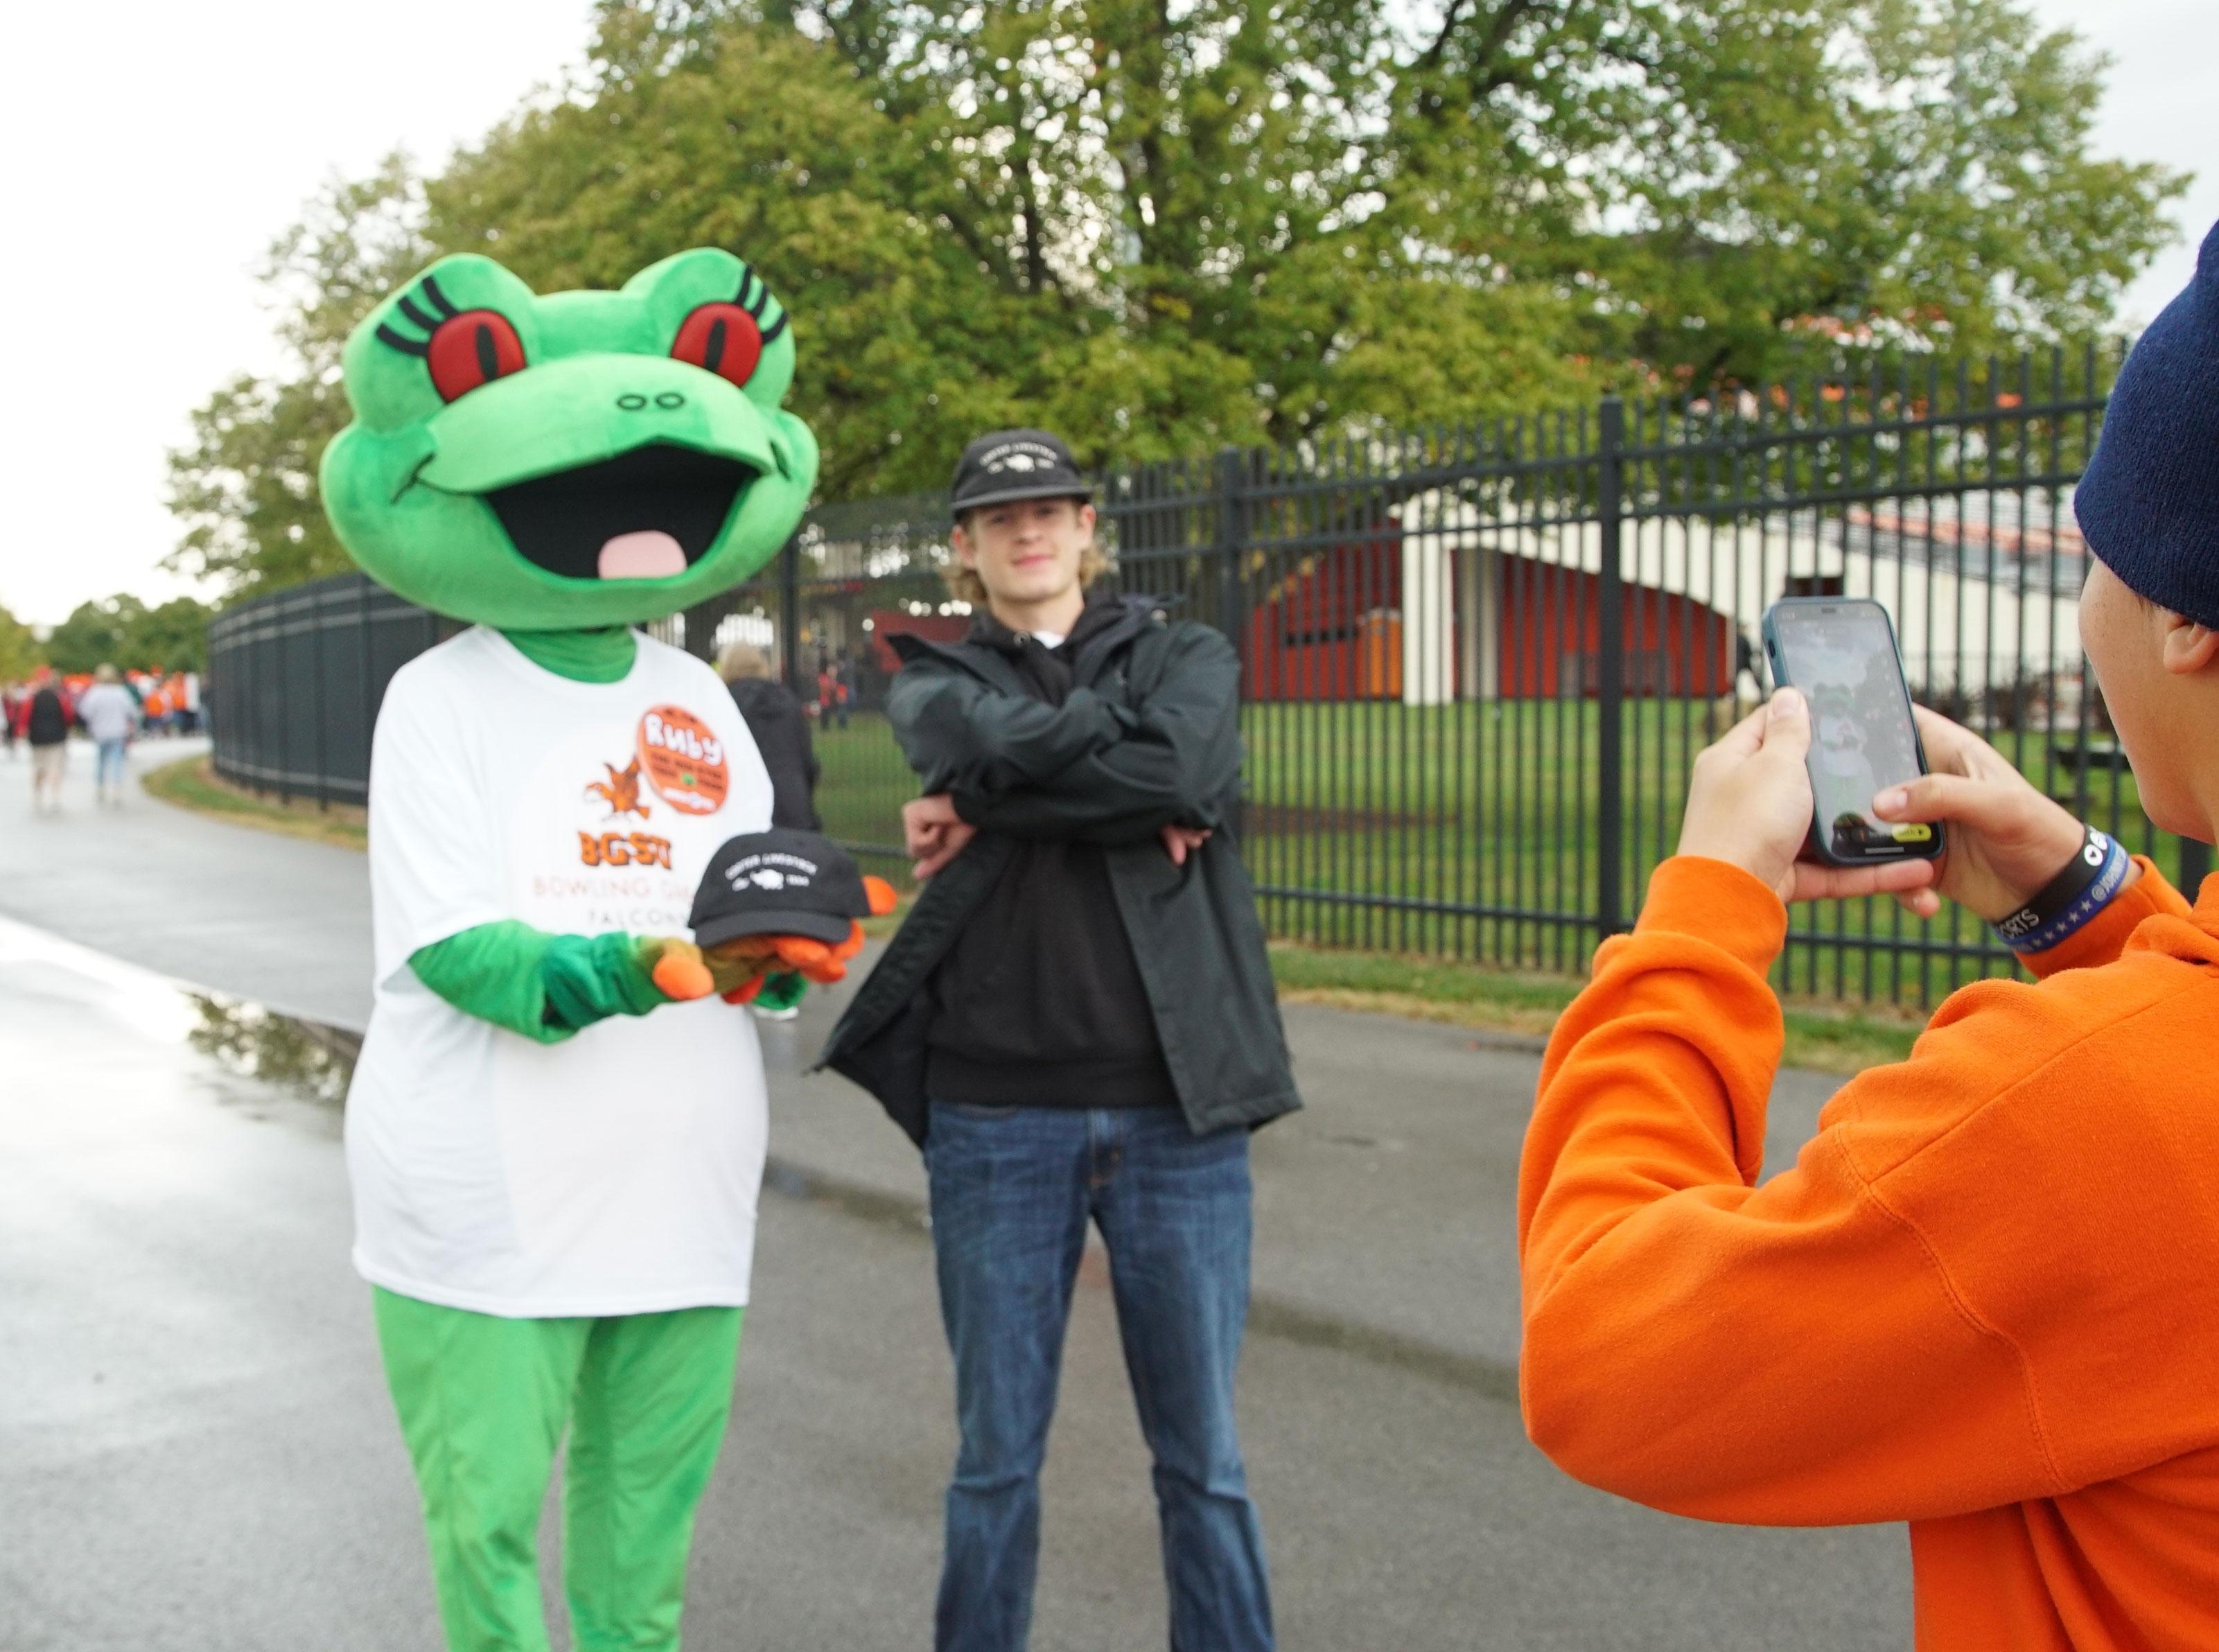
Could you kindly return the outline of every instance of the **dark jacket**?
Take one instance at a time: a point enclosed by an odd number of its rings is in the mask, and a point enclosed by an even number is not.
[[[1066,836],[1010,838],[1006,863],[992,886],[973,907],[929,979],[935,1012],[928,1028],[927,1090],[937,1101],[988,1106],[1088,1108],[1177,1107],[1178,1095],[1163,1054],[1149,999],[1110,873],[1106,847]],[[1098,647],[1117,647],[1128,612],[1122,600],[1104,594],[1090,601],[1066,637],[1054,649],[980,614],[970,637],[1010,661],[1030,697],[1054,707],[1067,701],[1086,656]]]
[[[888,639],[904,661],[887,698],[888,718],[925,792],[950,792],[959,814],[981,829],[967,848],[927,885],[889,947],[836,1026],[819,1061],[870,1090],[916,1142],[923,1142],[928,1113],[924,1075],[933,972],[1025,837],[1100,843],[1184,1117],[1196,1133],[1263,1122],[1298,1107],[1252,887],[1235,843],[1240,767],[1237,656],[1222,635],[1198,623],[1168,624],[1147,599],[1126,598],[1115,627],[1082,653],[1075,686],[1060,706],[1032,698],[1008,656],[976,639],[948,645],[908,635]],[[1215,835],[1181,867],[1173,866],[1157,834],[1173,823],[1212,829]]]
[[[806,717],[798,699],[781,684],[766,678],[739,678],[727,686],[765,764],[774,789],[773,827],[818,831],[822,825],[813,804],[813,792],[819,772]]]
[[[43,685],[31,694],[24,726],[28,742],[34,747],[59,745],[65,742],[71,719],[71,711],[59,691],[51,685]]]

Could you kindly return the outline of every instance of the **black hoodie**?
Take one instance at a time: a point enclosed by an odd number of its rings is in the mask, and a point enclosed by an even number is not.
[[[1032,839],[1017,841],[1008,865],[931,977],[926,1084],[935,1099],[960,1104],[1071,1108],[1175,1106],[1178,1097],[1110,879],[1104,848],[1070,840]],[[981,614],[970,638],[1007,656],[1033,697],[1061,706],[1073,688],[1077,663],[1123,618],[1123,606],[1112,597],[1091,600],[1068,637],[1053,649]]]

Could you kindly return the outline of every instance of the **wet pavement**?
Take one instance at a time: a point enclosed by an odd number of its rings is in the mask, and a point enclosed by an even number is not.
[[[349,991],[366,999],[361,858],[182,815],[150,802],[31,823],[0,764],[0,835],[34,848],[0,877],[0,908],[206,984],[275,979],[287,1004],[340,1024],[337,1035],[202,996],[33,928],[0,928],[0,1649],[114,1649],[436,1648],[413,1489],[377,1368],[364,1289],[348,1269],[346,1198],[337,1142]],[[1287,1648],[1863,1648],[1908,1640],[1908,1568],[1899,1528],[1774,1533],[1706,1526],[1645,1512],[1566,1481],[1526,1444],[1509,1393],[1516,1333],[1508,1198],[1535,1057],[1446,1028],[1317,1010],[1290,1017],[1310,1111],[1259,1137],[1259,1302],[1241,1397]],[[848,1085],[795,1074],[830,1006],[773,1037],[774,1153],[732,1435],[701,1519],[687,1643],[701,1648],[911,1648],[925,1639],[952,1430],[914,1153]],[[1159,1645],[1163,1608],[1147,1479],[1100,1269],[1086,1271],[1049,1466],[1038,1649]],[[1774,1158],[1790,1153],[1827,1086],[1791,1076],[1778,1101]],[[196,932],[196,915],[227,901],[213,934]]]

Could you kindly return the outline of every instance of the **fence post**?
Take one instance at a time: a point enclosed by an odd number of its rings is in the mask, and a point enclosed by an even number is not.
[[[1624,929],[1623,851],[1624,782],[1622,752],[1624,697],[1624,633],[1621,550],[1622,547],[1624,407],[1619,397],[1604,397],[1598,408],[1598,509],[1600,536],[1597,674],[1599,790],[1597,826],[1598,878],[1597,936],[1599,943]]]
[[[1218,554],[1220,557],[1219,618],[1221,629],[1233,645],[1240,667],[1236,680],[1236,695],[1245,701],[1248,686],[1246,679],[1248,660],[1246,581],[1242,565],[1249,537],[1247,518],[1249,456],[1240,449],[1225,448],[1219,454],[1215,478]],[[1244,783],[1233,808],[1232,835],[1236,840],[1246,839],[1246,786]]]
[[[315,723],[316,796],[319,810],[326,813],[330,808],[328,743],[326,721],[328,706],[322,592],[320,587],[310,607],[313,643],[314,710]]]
[[[1246,663],[1245,583],[1240,565],[1248,537],[1246,519],[1247,456],[1241,450],[1228,447],[1220,451],[1215,475],[1217,551],[1220,559],[1219,625]]]
[[[798,531],[788,538],[780,555],[780,611],[779,632],[781,656],[781,678],[790,692],[800,694],[799,641],[799,567],[800,537]]]
[[[2180,882],[2179,885],[2193,901],[2203,881],[2210,873],[2212,866],[2212,846],[2194,839],[2182,838],[2179,844],[2180,855],[2179,863]]]

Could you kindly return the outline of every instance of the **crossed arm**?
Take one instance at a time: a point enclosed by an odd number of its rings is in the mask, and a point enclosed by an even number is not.
[[[1118,705],[1083,687],[1058,707],[1004,692],[958,672],[919,662],[898,677],[888,710],[896,733],[926,792],[904,809],[905,842],[920,880],[944,867],[979,829],[1018,836],[1118,845],[1157,839],[1177,865],[1212,835],[1237,792],[1240,756],[1237,713],[1239,664],[1229,643],[1206,627],[1188,627],[1177,637],[1161,677],[1137,706]]]

